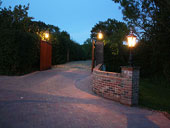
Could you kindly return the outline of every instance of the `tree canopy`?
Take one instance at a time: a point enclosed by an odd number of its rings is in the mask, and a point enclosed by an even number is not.
[[[33,18],[28,16],[28,13],[29,5],[26,6],[18,5],[13,8],[9,7],[10,8],[0,8],[0,63],[0,74],[6,74],[11,75],[16,74],[20,74],[33,71],[39,69],[40,51],[40,44],[41,34],[46,31],[49,31],[50,35],[50,42],[52,46],[52,64],[54,65],[64,63],[69,60],[71,61],[76,60],[86,59],[84,54],[85,54],[81,46],[81,45],[70,39],[70,35],[65,31],[60,31],[59,27],[53,25],[45,24],[44,22],[38,21],[32,21]]]
[[[93,27],[91,31],[91,36],[92,38],[96,37],[98,32],[100,31],[104,34],[104,38],[103,41],[105,45],[104,54],[104,59],[107,69],[111,71],[120,71],[120,65],[126,65],[127,59],[126,53],[127,51],[126,46],[123,45],[123,41],[127,40],[126,39],[126,36],[129,32],[129,30],[126,24],[122,22],[120,22],[114,19],[108,19],[107,21],[101,22],[100,22]]]
[[[168,0],[111,0],[113,1],[120,4],[120,9],[121,7],[124,17],[124,19],[129,25],[134,27],[136,31],[140,38],[139,45],[136,49],[136,54],[137,64],[141,66],[142,70],[142,71],[145,75],[149,75],[153,74],[154,75],[158,75],[163,74],[160,76],[165,76],[168,80],[170,77],[170,58],[169,60],[170,52],[170,41],[169,43],[170,37],[170,1]]]

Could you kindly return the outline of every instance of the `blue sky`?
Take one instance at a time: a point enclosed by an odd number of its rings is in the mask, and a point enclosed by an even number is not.
[[[75,40],[78,43],[82,44],[86,39],[90,37],[90,32],[93,26],[100,21],[105,21],[109,18],[116,19],[120,21],[122,21],[123,16],[121,12],[118,8],[119,5],[111,1],[113,0],[2,0],[2,6],[4,6],[8,7],[9,5],[13,7],[15,5],[21,4],[22,5],[30,3],[29,16],[34,17],[36,21],[42,21],[46,23],[47,24],[51,24],[57,26],[62,30],[60,31],[64,30],[66,31],[71,35],[71,39]]]

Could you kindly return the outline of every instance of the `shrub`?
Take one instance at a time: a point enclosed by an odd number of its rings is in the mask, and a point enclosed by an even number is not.
[[[37,35],[19,30],[15,30],[15,29],[12,30],[6,29],[2,30],[1,29],[0,38],[0,74],[6,75],[21,74],[32,71],[39,66],[39,44],[39,40]]]

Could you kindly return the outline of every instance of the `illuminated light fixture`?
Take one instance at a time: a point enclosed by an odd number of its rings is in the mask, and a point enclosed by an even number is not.
[[[45,40],[49,40],[49,32],[47,30],[44,34],[44,36]]]
[[[134,47],[136,44],[136,37],[133,33],[133,30],[132,32],[131,30],[130,35],[127,36],[127,42],[129,47]]]
[[[101,31],[100,31],[97,36],[97,39],[102,40],[104,36],[103,35]]]
[[[95,64],[94,60],[95,61],[94,55],[95,53],[94,48],[95,50],[95,44],[97,40],[101,40],[105,37],[104,36],[101,31],[98,33],[97,32],[97,37],[92,38],[92,63],[91,72],[93,72],[93,69]]]
[[[132,48],[135,47],[136,43],[136,38],[138,38],[134,35],[132,30],[131,29],[130,35],[127,36],[127,43],[130,49],[129,62],[128,61],[130,67],[131,65],[132,67]]]

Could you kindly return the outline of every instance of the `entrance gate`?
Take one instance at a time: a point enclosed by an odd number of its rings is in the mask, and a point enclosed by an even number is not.
[[[40,71],[44,70],[49,69],[51,68],[52,58],[52,47],[50,43],[49,45],[49,43],[45,41],[41,41],[40,46]]]

